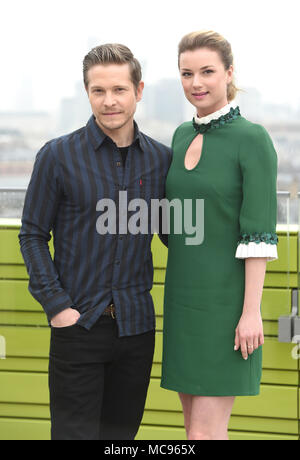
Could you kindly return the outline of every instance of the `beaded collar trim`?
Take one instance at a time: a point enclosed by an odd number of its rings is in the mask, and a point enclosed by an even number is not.
[[[221,115],[225,115],[229,112],[231,107],[235,108],[238,104],[234,101],[232,101],[220,109],[205,116],[201,117],[199,117],[197,111],[194,117],[197,124],[208,124],[211,120],[218,119]]]
[[[216,119],[211,120],[209,123],[200,123],[195,121],[195,118],[193,118],[193,126],[195,130],[202,134],[210,130],[217,129],[228,123],[232,122],[240,116],[240,110],[238,106],[235,107],[231,107],[229,112],[227,114],[223,115]]]

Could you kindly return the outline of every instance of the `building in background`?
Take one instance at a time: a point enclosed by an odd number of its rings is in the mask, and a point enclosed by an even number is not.
[[[27,186],[29,181],[35,156],[37,152],[48,140],[71,132],[85,125],[92,113],[83,82],[76,83],[72,97],[62,99],[57,113],[44,113],[31,111],[23,112],[12,112],[0,113],[0,186]],[[274,143],[278,156],[278,190],[289,190],[294,198],[300,188],[300,103],[298,108],[287,106],[265,103],[260,93],[254,88],[245,88],[239,94],[236,100],[240,107],[242,115],[253,122],[262,124],[268,131]],[[178,125],[187,120],[193,119],[194,109],[185,99],[179,79],[163,79],[152,84],[146,85],[142,101],[138,103],[136,117],[141,130],[152,137],[167,145],[171,144],[173,134]],[[28,93],[26,97],[30,108],[30,89],[28,85]],[[292,220],[296,214],[292,210]]]
[[[74,95],[73,97],[65,98],[61,100],[59,112],[57,119],[56,130],[57,135],[62,135],[76,130],[86,124],[92,113],[87,94],[84,87],[83,82],[77,82],[75,86]]]

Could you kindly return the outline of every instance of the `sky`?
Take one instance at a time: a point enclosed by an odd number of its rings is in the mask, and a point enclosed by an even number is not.
[[[233,0],[147,0],[53,0],[46,2],[39,0],[2,0],[0,10],[0,52],[1,60],[0,111],[22,110],[26,103],[26,93],[30,88],[33,96],[33,110],[50,111],[57,109],[62,98],[73,96],[75,83],[82,80],[82,61],[86,53],[93,47],[102,43],[117,42],[127,45],[143,65],[145,85],[150,84],[162,78],[178,78],[177,59],[177,46],[183,35],[192,31],[203,29],[215,30],[224,36],[231,44],[234,56],[236,81],[239,88],[253,87],[260,91],[264,101],[279,104],[289,104],[295,108],[300,107],[300,93],[299,24],[300,0],[253,0],[249,1]]]

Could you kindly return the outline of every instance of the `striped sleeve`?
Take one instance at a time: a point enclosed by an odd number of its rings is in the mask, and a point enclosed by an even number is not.
[[[29,284],[28,288],[33,297],[41,304],[50,322],[51,318],[65,309],[73,306],[73,302],[61,285],[58,273],[50,253],[48,243],[51,238],[50,234],[56,217],[61,192],[59,178],[58,165],[53,156],[50,144],[48,142],[38,153],[36,157],[30,182],[26,194],[22,217],[22,223],[19,235],[20,248],[27,270],[29,277]]]

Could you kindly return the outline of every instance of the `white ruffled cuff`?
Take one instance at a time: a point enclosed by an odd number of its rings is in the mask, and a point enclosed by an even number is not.
[[[243,259],[251,257],[267,257],[267,262],[272,261],[278,259],[277,245],[273,244],[268,244],[264,242],[258,243],[250,242],[247,244],[240,243],[237,248],[235,256],[236,258]]]

